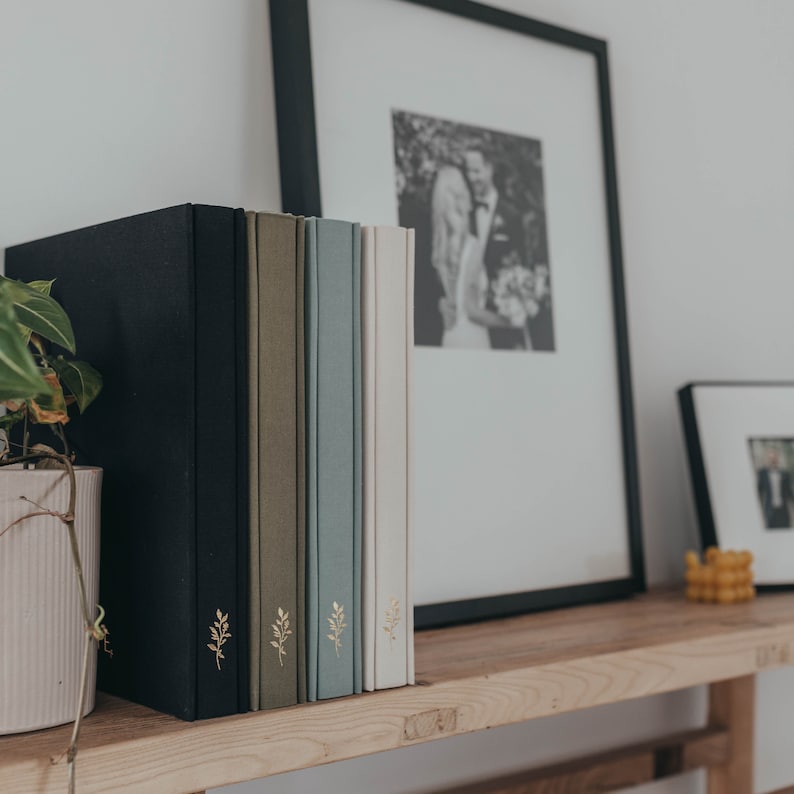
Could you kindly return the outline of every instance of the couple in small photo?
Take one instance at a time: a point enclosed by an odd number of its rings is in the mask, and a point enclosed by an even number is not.
[[[415,229],[415,340],[417,345],[467,350],[555,350],[540,141],[403,111],[393,111],[393,122],[399,223]]]
[[[531,272],[522,265],[521,256],[523,233],[519,217],[500,196],[493,182],[493,164],[484,151],[472,148],[465,152],[464,168],[444,164],[437,173],[432,195],[432,248],[431,261],[443,289],[438,308],[443,320],[442,348],[530,350],[529,320],[537,315],[540,309],[531,285],[527,285],[525,299],[521,300],[520,284],[517,278],[512,295],[506,288],[499,293],[500,284],[508,285],[503,274],[511,270],[519,279],[522,273],[531,278]],[[508,312],[510,299],[516,304],[512,316]]]

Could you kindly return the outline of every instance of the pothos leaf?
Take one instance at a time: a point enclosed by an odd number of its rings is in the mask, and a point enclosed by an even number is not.
[[[41,280],[35,280],[27,283],[27,286],[45,295],[49,296],[51,293],[51,289],[54,282],[54,279],[49,281]],[[31,329],[19,323],[19,328],[24,340],[25,344],[29,344],[32,333]]]
[[[11,291],[4,284],[0,282],[0,402],[11,400],[24,400],[37,395],[47,393],[49,389],[18,331],[16,315]]]
[[[17,281],[0,276],[12,300],[18,322],[26,328],[73,353],[75,349],[74,333],[70,321],[63,308],[52,298],[38,289]]]
[[[45,295],[49,296],[51,293],[51,289],[55,279],[50,280],[36,280],[27,282],[27,286]]]
[[[66,360],[62,355],[48,359],[48,363],[58,375],[69,391],[75,398],[79,410],[82,414],[101,391],[103,383],[101,374],[86,362]]]
[[[33,422],[44,424],[66,424],[69,420],[64,394],[58,376],[53,372],[47,372],[44,376],[44,380],[51,386],[51,394],[41,395],[28,401],[30,416]]]

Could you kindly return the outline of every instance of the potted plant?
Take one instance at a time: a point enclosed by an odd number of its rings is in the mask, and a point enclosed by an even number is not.
[[[7,410],[0,418],[0,601],[3,605],[4,639],[0,646],[0,734],[37,729],[76,720],[68,755],[71,791],[80,718],[94,707],[96,656],[91,650],[105,637],[98,606],[100,469],[73,466],[64,431],[72,405],[82,414],[102,388],[101,376],[88,364],[51,350],[52,344],[73,355],[76,349],[71,324],[62,307],[50,296],[51,282],[24,283],[0,277],[0,402]],[[62,451],[40,444],[30,446],[30,429],[35,424],[49,426]],[[18,445],[8,443],[11,427],[22,437]]]

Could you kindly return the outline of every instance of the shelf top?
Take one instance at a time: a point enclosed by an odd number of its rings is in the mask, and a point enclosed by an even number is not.
[[[98,694],[96,710],[84,721],[77,764],[78,790],[83,794],[94,792],[191,792],[515,722],[685,688],[794,663],[794,593],[766,594],[749,603],[730,606],[687,604],[680,593],[664,592],[606,604],[572,608],[416,633],[416,686],[275,710],[188,723],[109,696]],[[70,726],[0,738],[0,789],[4,792],[63,792],[66,779],[66,763],[50,764],[67,747]]]

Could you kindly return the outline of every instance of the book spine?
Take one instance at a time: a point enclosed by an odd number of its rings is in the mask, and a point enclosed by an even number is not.
[[[317,224],[319,315],[317,373],[318,401],[317,405],[318,579],[318,698],[323,699],[352,694],[354,690],[354,588],[353,584],[355,508],[354,398],[353,285],[354,238],[360,233],[356,224],[320,219]]]
[[[413,582],[414,560],[414,497],[413,492],[414,460],[413,394],[414,324],[415,265],[415,229],[406,229],[406,318],[406,372],[405,381],[407,454],[406,459],[406,515],[407,519],[406,542],[406,603],[407,683],[411,685],[415,684],[414,625],[414,595]]]
[[[363,457],[362,353],[361,324],[361,241],[360,226],[355,223],[352,230],[353,244],[353,376],[353,393],[354,415],[353,441],[354,479],[353,487],[354,501],[353,570],[354,606],[352,619],[354,636],[354,693],[363,692],[362,623],[362,583]]]
[[[295,634],[297,619],[297,408],[296,285],[296,217],[261,212],[257,216],[259,284],[259,466],[260,534],[260,709],[270,709],[297,703],[297,646]]]
[[[317,220],[309,217],[305,224],[305,264],[304,279],[305,339],[306,459],[306,590],[306,661],[307,701],[316,701],[318,696],[318,651],[320,632],[318,594],[319,581],[318,566],[318,349],[319,335],[318,260]]]
[[[248,474],[249,454],[248,416],[249,384],[248,349],[248,317],[246,312],[248,287],[248,251],[247,224],[244,209],[234,209],[235,258],[235,333],[237,342],[235,346],[236,388],[237,401],[235,410],[237,469],[237,610],[240,627],[238,649],[238,699],[237,710],[242,713],[249,711],[249,690],[250,670],[249,647],[252,635],[248,630],[250,616],[249,581],[249,507],[250,503]]]
[[[249,211],[246,215],[246,221],[248,252],[247,263],[248,288],[246,298],[247,333],[248,395],[247,415],[248,419],[248,478],[249,510],[248,520],[249,536],[249,623],[249,710],[259,710],[260,626],[259,591],[260,580],[259,557],[259,483],[258,454],[259,376],[258,347],[259,319],[256,213]]]
[[[295,332],[296,340],[296,396],[297,402],[296,425],[296,475],[297,487],[296,502],[297,524],[297,602],[296,623],[298,691],[298,703],[307,702],[306,643],[306,441],[305,356],[305,315],[304,304],[305,298],[304,275],[305,249],[305,220],[302,216],[297,218],[296,229],[296,259],[295,264],[296,310]]]
[[[408,497],[407,484],[408,463],[407,342],[406,260],[407,240],[405,230],[391,227],[375,227],[376,310],[377,338],[375,397],[375,475],[376,479],[375,534],[376,627],[375,632],[375,689],[406,685],[408,672],[406,635],[407,625],[406,615]]]
[[[376,303],[375,234],[373,227],[362,227],[361,285],[362,299],[362,382],[363,404],[363,521],[362,544],[362,639],[363,689],[372,692],[375,688],[375,639],[376,623],[375,598],[376,590],[375,567],[375,502],[377,497],[375,470],[375,370],[377,339]]]
[[[196,624],[196,717],[200,719],[236,713],[238,708],[238,667],[240,634],[248,628],[237,613],[237,570],[238,562],[236,420],[232,406],[236,406],[235,349],[243,340],[237,340],[235,278],[234,218],[232,209],[196,206],[193,210],[194,228],[195,308],[195,447],[193,458],[195,462]]]

